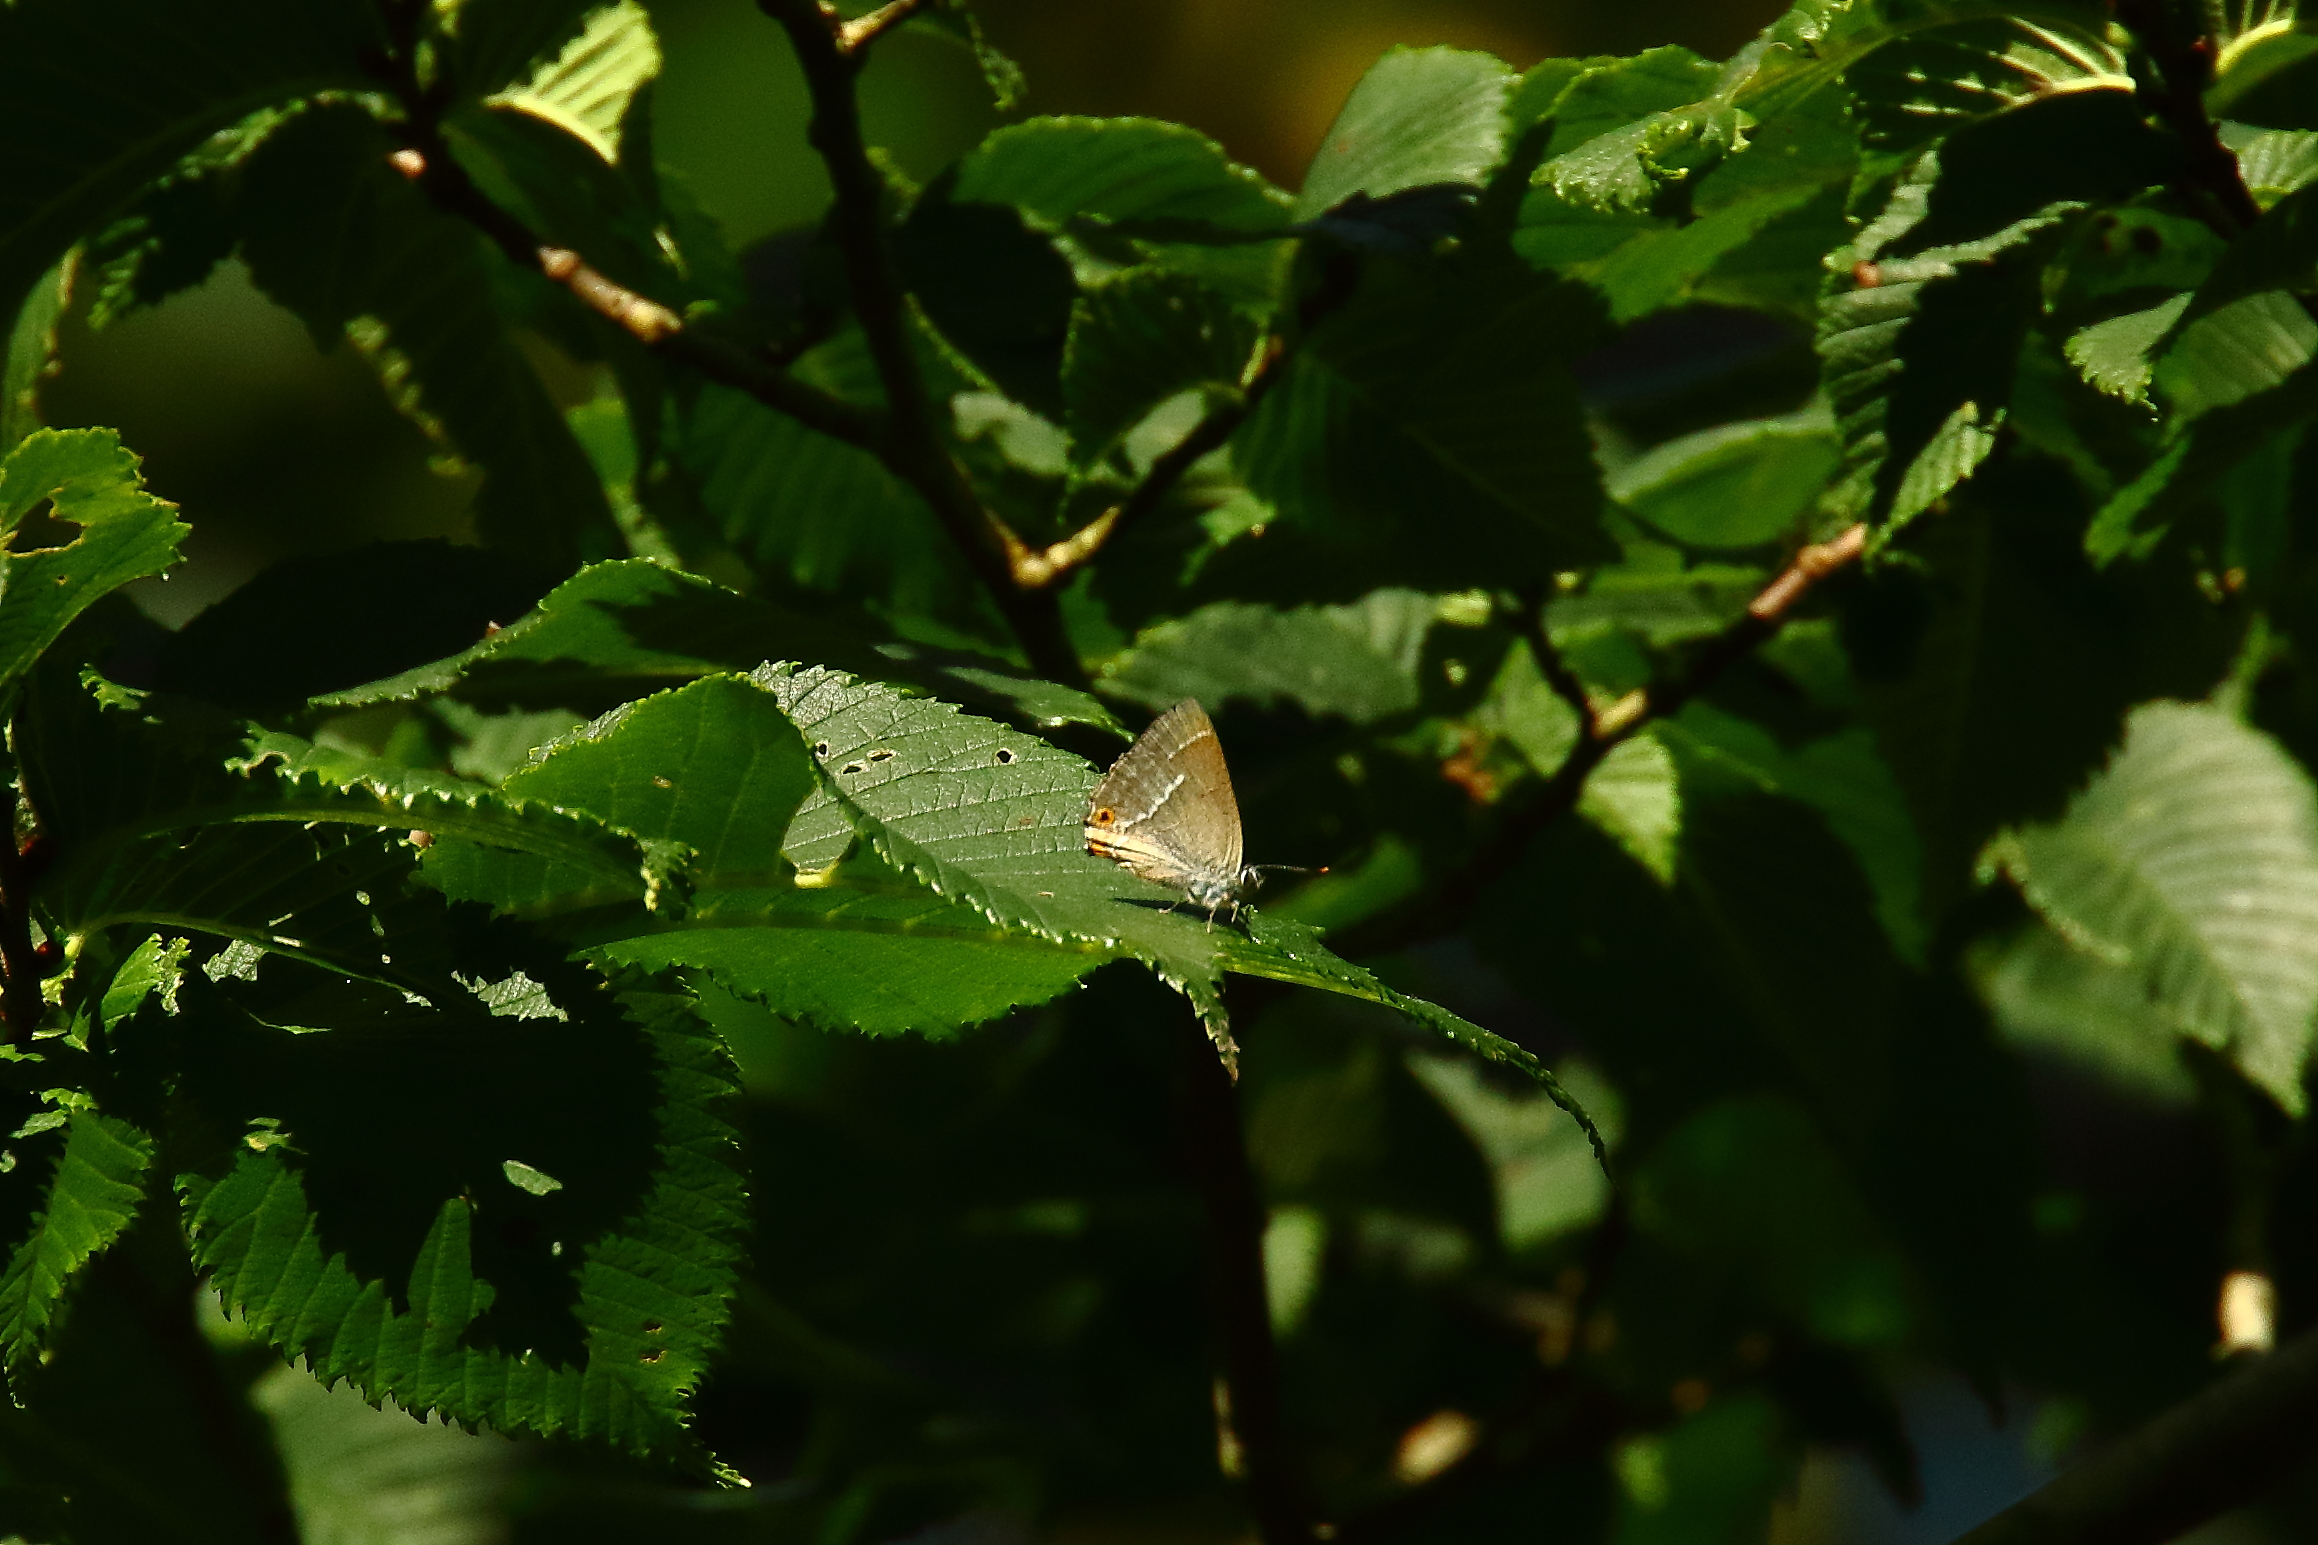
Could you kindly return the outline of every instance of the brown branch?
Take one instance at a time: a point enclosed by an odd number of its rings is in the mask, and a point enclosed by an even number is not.
[[[397,168],[414,179],[437,207],[473,225],[519,267],[535,269],[651,351],[749,395],[817,431],[874,452],[883,433],[877,414],[802,382],[726,340],[687,329],[674,311],[610,280],[573,251],[549,245],[481,191],[429,126],[414,117],[405,129],[412,143],[393,157]]]
[[[1540,674],[1551,690],[1571,706],[1579,718],[1582,739],[1598,738],[1602,732],[1601,717],[1582,682],[1552,642],[1544,624],[1544,597],[1541,593],[1521,597],[1522,604],[1509,612],[1517,634],[1526,645]]]
[[[2017,1504],[1960,1537],[1955,1545],[2159,1545],[2247,1501],[2318,1455],[2318,1330],[2309,1330],[2158,1415]]]
[[[854,20],[839,22],[836,27],[837,45],[841,53],[849,56],[859,52],[887,31],[899,25],[924,8],[928,0],[892,0],[887,4]]]
[[[878,452],[889,470],[919,493],[1015,633],[1033,669],[1055,680],[1082,687],[1087,680],[1051,592],[1019,585],[1009,557],[1021,540],[983,504],[944,441],[933,400],[918,361],[910,304],[884,227],[884,181],[868,155],[854,86],[865,55],[848,50],[842,20],[815,0],[759,0],[759,9],[785,30],[797,56],[813,107],[806,138],[823,160],[833,188],[832,232],[843,260],[854,311],[888,402],[886,433]]]
[[[1868,531],[1861,523],[1829,540],[1802,548],[1784,571],[1752,600],[1743,616],[1704,644],[1681,677],[1662,686],[1638,690],[1598,713],[1592,732],[1582,734],[1560,766],[1529,799],[1513,810],[1470,860],[1408,904],[1342,930],[1329,941],[1337,953],[1355,956],[1371,954],[1453,930],[1483,894],[1518,866],[1536,837],[1579,804],[1588,778],[1613,750],[1655,720],[1667,717],[1710,688],[1728,668],[1777,633],[1794,606],[1822,579],[1856,562],[1865,552]]]
[[[1181,1056],[1187,1159],[1206,1217],[1211,1302],[1216,1316],[1224,1398],[1218,1400],[1219,1425],[1227,1432],[1247,1498],[1262,1545],[1303,1545],[1318,1538],[1284,1422],[1262,1251],[1266,1212],[1248,1161],[1236,1084],[1202,1031],[1195,1028],[1176,1037]]]
[[[2150,101],[2183,146],[2187,160],[2183,181],[2194,194],[2190,201],[2202,219],[2227,240],[2241,234],[2258,220],[2262,211],[2245,184],[2236,158],[2222,142],[2204,103],[2204,91],[2212,80],[2214,51],[2211,39],[2182,27],[2168,11],[2167,0],[2115,0],[2114,13],[2147,53],[2160,77]]]
[[[1066,538],[1043,549],[1031,549],[1018,542],[1008,553],[1016,582],[1029,589],[1049,585],[1093,557],[1119,531],[1144,520],[1157,510],[1192,466],[1228,441],[1284,372],[1285,340],[1268,335],[1256,352],[1235,399],[1212,408],[1177,444],[1155,459],[1130,495]]]

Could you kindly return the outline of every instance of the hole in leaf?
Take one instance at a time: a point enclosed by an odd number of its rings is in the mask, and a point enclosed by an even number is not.
[[[665,1354],[663,1350],[655,1348],[646,1351],[640,1354],[639,1361],[648,1364],[654,1364],[662,1360]]]
[[[872,762],[880,762],[891,759],[895,754],[891,749],[880,748],[868,754],[868,760]]]
[[[643,1334],[650,1335],[659,1334],[663,1328],[662,1323],[655,1320],[646,1320],[641,1328]]]
[[[80,524],[55,517],[51,501],[41,500],[8,532],[4,545],[9,552],[20,553],[66,547],[79,540],[85,530]]]
[[[848,775],[860,773],[864,770],[864,764],[858,761],[846,763],[840,770],[840,775]]]
[[[1015,755],[1011,749],[1002,747],[996,751],[996,760],[1001,765],[1011,764],[1015,759]]]
[[[815,743],[812,749],[815,756],[820,759],[827,759],[830,749],[828,743],[824,740]]]

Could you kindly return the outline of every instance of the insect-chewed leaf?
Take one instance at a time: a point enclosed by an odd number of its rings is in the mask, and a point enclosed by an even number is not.
[[[508,792],[529,801],[587,809],[652,841],[696,851],[692,904],[681,919],[653,915],[605,894],[587,871],[537,857],[442,841],[427,854],[429,876],[453,896],[541,918],[604,958],[634,965],[706,967],[729,989],[811,1024],[884,1034],[907,1030],[941,1034],[1056,995],[1109,956],[1106,950],[1068,946],[1048,934],[996,925],[989,914],[937,894],[865,853],[846,857],[852,828],[800,878],[786,853],[801,804],[823,797],[812,757],[773,695],[744,679],[716,675],[623,707],[545,748],[505,782]]]
[[[190,528],[175,519],[175,507],[146,493],[138,461],[109,429],[35,430],[0,458],[0,531],[7,532],[7,550],[0,554],[0,684],[24,672],[71,620],[108,592],[133,579],[161,573],[178,559],[177,545]],[[48,529],[35,533],[23,523],[43,499],[49,503]]]
[[[1140,958],[1187,996],[1213,1025],[1221,1016],[1218,952],[1226,932],[1178,908],[1182,899],[1086,852],[1084,821],[1096,773],[1085,761],[1046,743],[938,702],[905,699],[883,687],[825,670],[782,665],[758,671],[756,679],[776,697],[821,766],[826,788],[804,801],[783,850],[800,871],[813,874],[839,864],[860,834],[891,864],[1003,927]]]

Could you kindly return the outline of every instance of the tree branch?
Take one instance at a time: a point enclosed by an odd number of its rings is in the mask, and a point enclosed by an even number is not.
[[[1955,1545],[2159,1545],[2252,1498],[2318,1450],[2318,1330],[2308,1330],[2159,1415],[2019,1503],[1960,1537]]]
[[[1751,601],[1744,615],[1706,643],[1679,678],[1662,686],[1636,690],[1598,713],[1561,764],[1529,800],[1513,811],[1467,863],[1408,904],[1346,929],[1331,938],[1331,947],[1350,956],[1371,954],[1453,930],[1489,887],[1518,867],[1535,838],[1578,804],[1589,776],[1614,749],[1656,719],[1667,717],[1710,688],[1728,668],[1778,632],[1792,609],[1819,581],[1857,561],[1865,551],[1868,532],[1864,524],[1852,526],[1834,538],[1799,550],[1786,569]]]
[[[848,25],[808,0],[760,0],[795,42],[815,103],[810,139],[828,166],[837,192],[837,227],[856,307],[889,404],[882,416],[798,380],[777,364],[726,340],[688,329],[674,311],[609,279],[575,251],[549,245],[481,191],[453,157],[436,121],[437,105],[418,80],[415,65],[416,10],[406,5],[392,12],[397,41],[383,73],[404,111],[404,148],[392,159],[438,206],[474,226],[520,267],[533,268],[653,352],[745,393],[817,431],[870,452],[924,499],[1018,639],[1032,667],[1052,679],[1083,687],[1087,680],[1052,597],[1016,583],[1006,554],[1022,545],[983,505],[943,442],[909,335],[907,301],[886,244],[878,204],[881,186],[862,142],[853,85],[862,46],[918,9],[919,0],[903,0]]]
[[[1544,624],[1545,596],[1537,594],[1521,597],[1521,605],[1510,610],[1516,634],[1525,642],[1542,678],[1556,695],[1569,704],[1579,717],[1582,739],[1598,738],[1602,734],[1601,717],[1582,682],[1552,642]]]
[[[2245,184],[2235,156],[2221,142],[2217,128],[2206,109],[2203,95],[2213,76],[2214,52],[2210,38],[2180,26],[2164,0],[2115,0],[2114,13],[2145,50],[2161,77],[2151,103],[2180,141],[2188,158],[2183,181],[2198,196],[2191,199],[2201,218],[2227,240],[2241,234],[2258,220],[2262,211]]]
[[[436,122],[435,105],[416,80],[410,37],[404,36],[387,66],[388,83],[405,112],[401,130],[405,146],[390,158],[397,170],[415,182],[437,208],[472,225],[520,268],[535,269],[653,352],[749,395],[817,431],[865,449],[875,450],[882,432],[878,415],[804,383],[728,341],[688,330],[674,311],[610,280],[573,251],[550,245],[483,193],[452,154]]]
[[[884,181],[868,156],[854,88],[864,56],[845,41],[846,23],[814,0],[759,0],[759,9],[787,32],[806,81],[813,112],[806,135],[828,170],[834,192],[832,231],[843,259],[854,310],[888,401],[886,433],[879,452],[891,472],[918,492],[1015,632],[1033,668],[1055,680],[1082,687],[1087,681],[1051,592],[1018,583],[1011,554],[1025,545],[984,505],[946,445],[917,355],[909,301],[884,228]]]
[[[1187,1158],[1206,1216],[1211,1294],[1223,1367],[1218,1416],[1233,1441],[1251,1512],[1263,1545],[1303,1545],[1317,1538],[1283,1419],[1262,1252],[1266,1213],[1248,1162],[1236,1085],[1204,1034],[1196,1028],[1176,1037],[1182,1058]]]
[[[1151,516],[1194,464],[1221,446],[1241,426],[1284,371],[1286,352],[1284,339],[1269,335],[1254,358],[1236,399],[1212,408],[1175,446],[1156,458],[1128,497],[1064,539],[1040,551],[1025,547],[1009,555],[1017,584],[1033,588],[1049,585],[1093,557],[1118,532]]]
[[[838,47],[842,54],[852,55],[865,48],[885,32],[899,25],[924,8],[928,0],[891,0],[888,4],[853,20],[838,23],[836,29]]]

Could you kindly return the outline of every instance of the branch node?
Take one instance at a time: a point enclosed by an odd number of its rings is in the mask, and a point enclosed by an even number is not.
[[[887,5],[850,21],[837,21],[835,12],[827,5],[822,6],[823,13],[832,19],[834,36],[839,54],[850,56],[860,51],[884,33],[899,25],[924,8],[926,0],[891,0]]]
[[[564,286],[584,304],[623,329],[649,348],[680,332],[683,323],[674,311],[606,278],[570,249],[542,245],[537,252],[539,268],[548,279]]]

